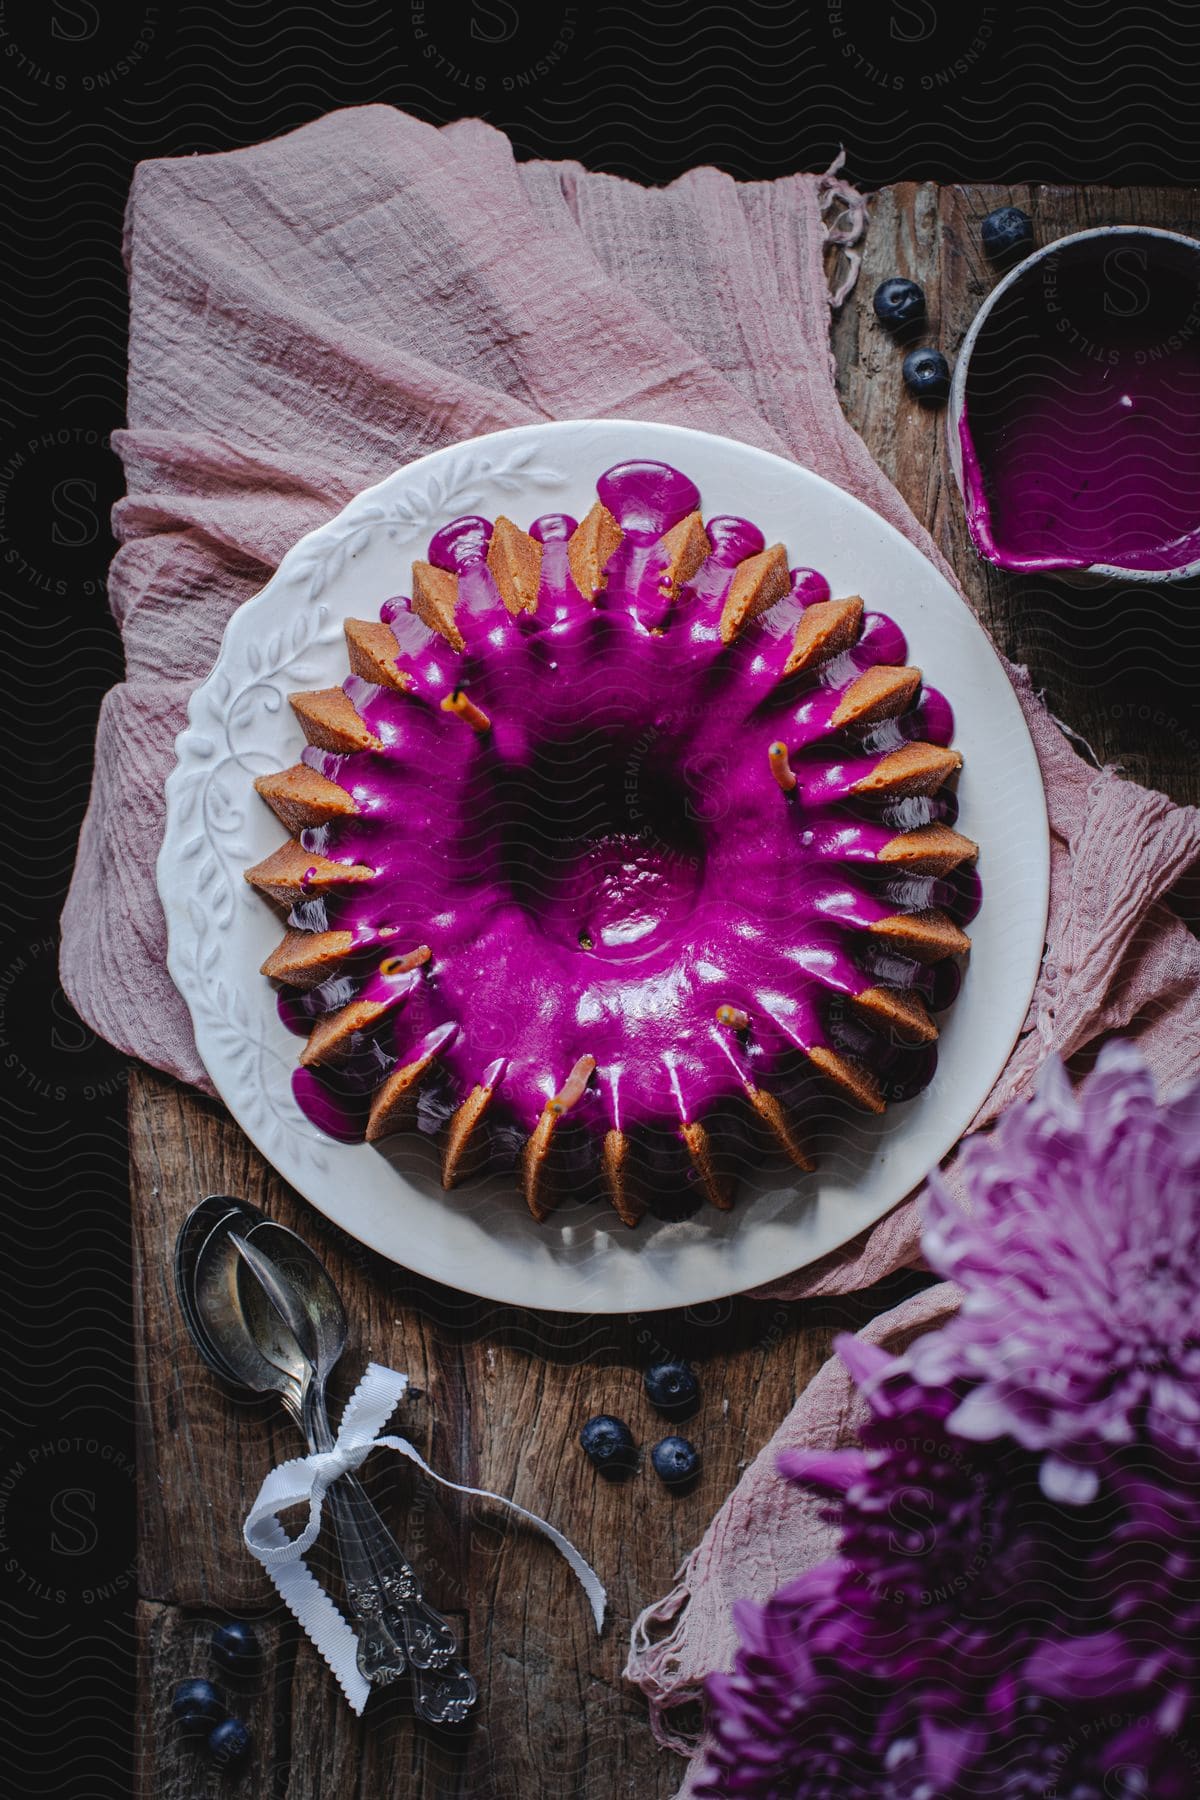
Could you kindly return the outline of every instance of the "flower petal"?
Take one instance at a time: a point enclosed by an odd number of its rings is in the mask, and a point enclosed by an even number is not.
[[[1109,1632],[1051,1641],[1038,1646],[1026,1664],[1024,1674],[1026,1685],[1031,1691],[1066,1701],[1101,1700],[1120,1693],[1132,1683],[1140,1659],[1118,1632]]]
[[[1043,1461],[1040,1470],[1040,1486],[1047,1498],[1064,1505],[1082,1506],[1092,1503],[1099,1491],[1099,1477],[1095,1469],[1068,1460],[1050,1453]]]

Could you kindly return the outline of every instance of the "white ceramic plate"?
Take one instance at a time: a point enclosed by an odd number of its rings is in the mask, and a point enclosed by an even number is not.
[[[258,1148],[300,1193],[353,1236],[396,1262],[471,1294],[571,1312],[623,1312],[699,1303],[775,1279],[820,1257],[869,1226],[918,1185],[962,1133],[997,1078],[1023,1023],[1042,954],[1049,876],[1048,827],[1039,769],[1017,700],[992,648],[969,609],[915,547],[860,502],[796,465],[736,442],[679,427],[623,421],[567,421],[509,430],[439,451],[391,475],[289,551],[270,583],[231,618],[214,671],[193,696],[167,788],[167,826],[157,874],[169,930],[168,968],[190,1007],[199,1051],[222,1099]],[[276,913],[242,880],[242,870],[281,842],[280,824],[251,790],[252,777],[295,762],[304,740],[285,697],[292,691],[340,684],[348,669],[341,625],[346,616],[375,617],[382,600],[405,587],[407,566],[441,525],[462,514],[509,512],[521,523],[550,510],[584,514],[604,469],[637,455],[673,463],[699,484],[705,513],[743,514],[787,545],[791,562],[821,569],[835,593],[856,592],[903,627],[911,658],[953,703],[965,766],[959,786],[963,830],[980,842],[984,898],[962,995],[944,1018],[937,1078],[922,1095],[875,1120],[853,1114],[852,1127],[827,1142],[815,1175],[768,1173],[744,1183],[735,1210],[626,1230],[599,1204],[534,1223],[514,1186],[491,1182],[443,1193],[427,1146],[417,1143],[387,1158],[371,1146],[344,1146],[318,1134],[297,1110],[289,1086],[299,1043],[278,1020],[272,987],[256,972],[280,933]]]

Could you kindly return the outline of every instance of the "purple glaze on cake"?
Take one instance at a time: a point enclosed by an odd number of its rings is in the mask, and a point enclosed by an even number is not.
[[[977,548],[1002,568],[1030,572],[1108,565],[1142,571],[1177,570],[1200,558],[1200,254],[1151,236],[1121,234],[1077,243],[1036,261],[993,306],[972,351],[959,432],[967,522]]]
[[[458,573],[462,655],[392,598],[379,609],[405,647],[397,662],[413,681],[403,694],[350,677],[343,687],[384,749],[341,756],[308,745],[302,760],[353,795],[360,815],[302,833],[307,850],[378,871],[370,884],[298,903],[288,921],[294,928],[351,931],[356,947],[335,978],[305,994],[284,989],[280,1013],[294,1031],[356,998],[387,1002],[387,1013],[339,1067],[297,1070],[294,1097],[315,1125],[341,1139],[362,1138],[371,1095],[392,1068],[436,1047],[438,1078],[422,1099],[418,1123],[433,1132],[480,1082],[497,1084],[489,1121],[493,1142],[510,1161],[580,1056],[595,1057],[595,1075],[568,1117],[581,1173],[613,1126],[641,1140],[664,1187],[685,1173],[680,1124],[721,1118],[752,1083],[795,1107],[826,1105],[806,1052],[822,1045],[862,1060],[890,1099],[911,1097],[932,1077],[935,1048],[904,1043],[853,1010],[853,997],[878,984],[917,991],[935,1011],[953,1000],[960,974],[953,961],[926,966],[863,930],[886,916],[935,907],[966,923],[980,905],[973,872],[936,879],[876,863],[877,853],[899,833],[958,814],[952,792],[869,805],[849,790],[885,753],[915,739],[944,746],[954,731],[949,703],[926,687],[903,715],[868,728],[835,730],[830,722],[848,681],[874,665],[904,663],[905,637],[885,614],[867,612],[857,644],[812,674],[780,678],[803,610],[830,596],[823,576],[797,568],[788,594],[728,646],[717,633],[722,605],[738,563],[764,546],[752,522],[720,516],[707,522],[713,551],[673,604],[664,595],[659,538],[700,503],[694,483],[667,465],[632,461],[603,474],[597,492],[625,531],[596,604],[583,600],[566,560],[574,519],[548,514],[529,528],[544,548],[537,613],[508,613],[486,564],[490,522],[459,519],[436,533],[427,560]],[[480,736],[440,704],[461,688],[492,720]],[[772,776],[766,749],[783,738],[800,786],[786,798]],[[399,977],[380,973],[380,961],[428,943],[430,962]],[[715,1020],[723,1004],[750,1014],[750,1031],[729,1031]]]

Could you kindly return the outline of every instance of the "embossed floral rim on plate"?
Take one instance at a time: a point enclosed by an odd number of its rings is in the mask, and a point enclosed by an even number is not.
[[[1043,949],[1049,878],[1049,836],[1039,769],[1019,705],[996,654],[969,609],[911,543],[858,501],[797,465],[745,445],[685,428],[625,421],[571,421],[518,428],[443,449],[389,476],[291,549],[266,587],[232,616],[213,672],[194,694],[166,789],[167,824],[157,877],[168,925],[168,969],[190,1007],[198,1048],[220,1096],[264,1156],[304,1197],[354,1237],[401,1265],[465,1291],[497,1300],[570,1312],[621,1312],[700,1303],[772,1280],[816,1260],[874,1223],[915,1188],[962,1134],[999,1075],[1026,1015]],[[836,593],[859,593],[902,626],[912,660],[953,703],[965,765],[959,784],[962,828],[981,844],[985,902],[972,927],[971,965],[959,999],[944,1018],[937,1076],[924,1093],[878,1118],[860,1117],[823,1147],[815,1174],[767,1169],[743,1182],[735,1210],[668,1223],[649,1217],[629,1232],[601,1205],[564,1209],[537,1225],[511,1181],[476,1182],[446,1194],[427,1144],[407,1138],[381,1149],[332,1141],[307,1123],[291,1096],[297,1041],[279,1019],[273,988],[257,971],[278,938],[278,920],[241,873],[281,842],[281,826],[252,790],[253,777],[293,764],[304,741],[287,694],[341,683],[347,672],[343,620],[377,615],[380,602],[406,587],[408,565],[439,527],[466,513],[508,513],[520,523],[551,510],[583,516],[605,468],[638,455],[673,463],[698,483],[705,513],[745,514],[787,545],[791,561],[822,570]]]

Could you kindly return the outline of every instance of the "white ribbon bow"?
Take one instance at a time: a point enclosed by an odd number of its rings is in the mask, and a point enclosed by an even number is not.
[[[356,1668],[357,1636],[302,1560],[319,1535],[325,1493],[336,1478],[359,1467],[374,1448],[383,1447],[399,1452],[446,1489],[498,1502],[544,1533],[564,1557],[584,1588],[599,1633],[605,1620],[606,1592],[594,1571],[571,1542],[545,1520],[506,1497],[450,1481],[435,1473],[408,1440],[381,1432],[409,1385],[407,1375],[371,1362],[346,1405],[332,1450],[287,1461],[268,1473],[243,1527],[244,1542],[268,1573],[280,1595],[331,1668],[354,1712],[361,1715],[372,1687]],[[277,1514],[308,1501],[308,1523],[296,1539],[288,1538]]]

